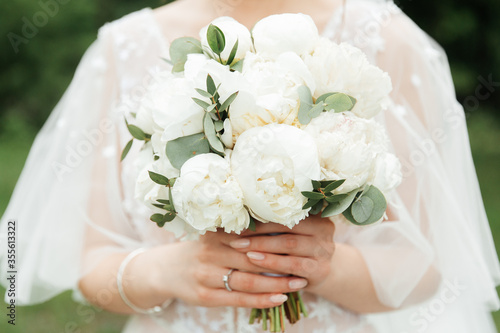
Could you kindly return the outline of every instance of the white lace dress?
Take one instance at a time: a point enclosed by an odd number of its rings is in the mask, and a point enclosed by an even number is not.
[[[384,304],[401,310],[388,314],[361,316],[345,310],[326,300],[308,293],[303,294],[310,316],[292,327],[287,327],[287,332],[330,333],[364,332],[397,333],[424,332],[454,333],[469,332],[496,332],[488,311],[499,306],[495,287],[500,281],[499,268],[470,153],[463,111],[455,99],[448,63],[442,50],[391,2],[371,0],[351,0],[346,7],[334,13],[323,34],[328,37],[354,44],[365,52],[371,61],[390,73],[393,82],[392,105],[378,120],[386,126],[395,152],[403,163],[404,181],[390,203],[391,219],[379,225],[361,228],[338,223],[335,240],[353,245],[361,251],[368,266],[379,298]],[[5,241],[6,219],[15,218],[19,221],[20,272],[18,302],[26,304],[41,302],[69,288],[77,291],[77,280],[108,254],[175,241],[172,235],[149,222],[147,209],[134,199],[135,168],[133,155],[138,153],[138,144],[122,164],[119,160],[120,151],[129,138],[123,122],[124,113],[136,109],[147,87],[154,82],[155,75],[168,67],[161,57],[168,57],[168,44],[151,9],[145,9],[101,27],[98,39],[85,54],[70,86],[37,138],[2,222],[1,237]],[[248,325],[249,309],[194,307],[176,299],[160,317],[137,315],[131,317],[124,332],[260,332],[259,325]],[[441,286],[436,293],[432,291],[437,282]],[[340,24],[343,13],[347,23]]]

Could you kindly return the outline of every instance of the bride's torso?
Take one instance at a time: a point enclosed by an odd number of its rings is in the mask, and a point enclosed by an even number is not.
[[[186,29],[172,30],[173,25],[167,21],[176,11],[172,11],[144,9],[112,23],[101,31],[101,35],[112,45],[111,51],[116,57],[115,69],[117,89],[117,105],[121,112],[133,111],[140,104],[144,91],[162,71],[169,70],[168,65],[160,58],[168,58],[168,43],[172,38],[188,35],[197,36],[194,32],[202,26],[190,31]],[[223,308],[205,308],[188,305],[176,299],[159,317],[150,317],[141,315],[133,316],[125,328],[125,332],[239,332],[248,333],[260,331],[259,325],[248,326],[249,309]],[[362,332],[366,333],[375,332],[365,321],[362,316],[356,315],[337,306],[333,303],[311,294],[305,293],[304,298],[310,316],[291,327],[287,327],[287,332],[318,332]],[[123,204],[138,238],[144,247],[175,241],[172,235],[150,222],[148,209],[134,199],[134,189],[137,170],[133,163],[134,157],[130,155],[122,164]],[[322,15],[323,35],[330,38],[336,38],[342,25],[342,7],[331,7],[328,11],[328,20]],[[366,44],[364,48],[373,62],[379,43],[375,37],[374,42]],[[121,128],[121,146],[123,147],[129,138],[125,128]],[[336,233],[336,240],[340,242],[344,236],[341,231]],[[366,8],[366,14],[374,12]],[[138,154],[137,149],[130,154]],[[210,19],[202,25],[209,23]]]

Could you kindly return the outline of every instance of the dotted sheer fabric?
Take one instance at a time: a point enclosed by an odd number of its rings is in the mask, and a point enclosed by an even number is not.
[[[463,111],[455,98],[448,62],[442,49],[391,2],[362,0],[354,0],[334,13],[322,35],[360,47],[371,61],[389,73],[394,87],[390,109],[377,118],[388,130],[394,152],[402,162],[404,179],[394,195],[389,198],[389,219],[377,225],[359,228],[337,219],[335,241],[351,244],[360,250],[367,264],[380,301],[398,311],[374,315],[356,315],[320,297],[303,293],[310,316],[287,328],[287,332],[371,333],[448,332],[496,332],[488,311],[498,307],[498,298],[494,288],[500,281],[498,263],[482,202],[471,156]],[[85,54],[70,86],[37,137],[3,220],[1,238],[5,239],[6,219],[15,218],[19,221],[20,274],[18,302],[28,304],[42,302],[67,289],[73,289],[78,299],[77,281],[109,254],[176,241],[173,235],[149,222],[149,211],[133,197],[137,171],[133,156],[140,153],[137,143],[125,161],[120,163],[120,152],[130,138],[123,121],[124,114],[137,109],[146,89],[170,66],[160,58],[168,56],[168,44],[151,9],[143,9],[100,28],[98,39]],[[260,332],[259,325],[248,325],[249,310],[240,308],[206,308],[187,305],[180,300],[176,300],[159,316],[133,315],[123,332]]]

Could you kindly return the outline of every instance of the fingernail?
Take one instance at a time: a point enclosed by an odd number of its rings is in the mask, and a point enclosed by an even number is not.
[[[236,240],[230,242],[229,245],[234,248],[245,248],[249,246],[250,244],[250,240],[248,239],[242,238],[244,239],[240,239]]]
[[[307,280],[303,279],[296,279],[298,280],[293,280],[289,282],[289,288],[292,289],[301,289],[307,286]]]
[[[265,259],[265,258],[264,254],[256,252],[248,252],[247,255],[249,258],[256,260],[261,260]]]
[[[285,302],[288,298],[286,295],[279,294],[281,295],[274,295],[270,297],[271,302],[278,304]]]

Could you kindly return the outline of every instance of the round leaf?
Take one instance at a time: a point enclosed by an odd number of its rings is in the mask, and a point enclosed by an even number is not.
[[[349,195],[348,196],[342,200],[338,202],[330,203],[324,210],[321,216],[324,217],[329,217],[343,213],[345,210],[349,208],[356,195],[358,191],[357,189],[347,194]]]
[[[180,169],[185,162],[190,158],[196,155],[210,152],[210,146],[206,137],[204,133],[199,133],[191,135],[182,137],[167,142],[166,149],[166,154],[170,162],[175,168]]]
[[[366,222],[368,220],[372,213],[374,208],[374,202],[367,196],[362,196],[362,197],[352,203],[351,212],[352,215],[355,221],[361,224]]]
[[[343,112],[352,109],[353,105],[353,103],[348,95],[341,93],[337,93],[330,96],[325,99],[326,106],[325,109],[328,110],[333,110],[336,112]]]
[[[169,49],[170,57],[171,61],[173,65],[173,72],[182,72],[184,69],[184,65],[187,60],[187,55],[193,53],[202,53],[202,49],[200,41],[194,38],[190,37],[183,37],[174,40],[171,44]]]

